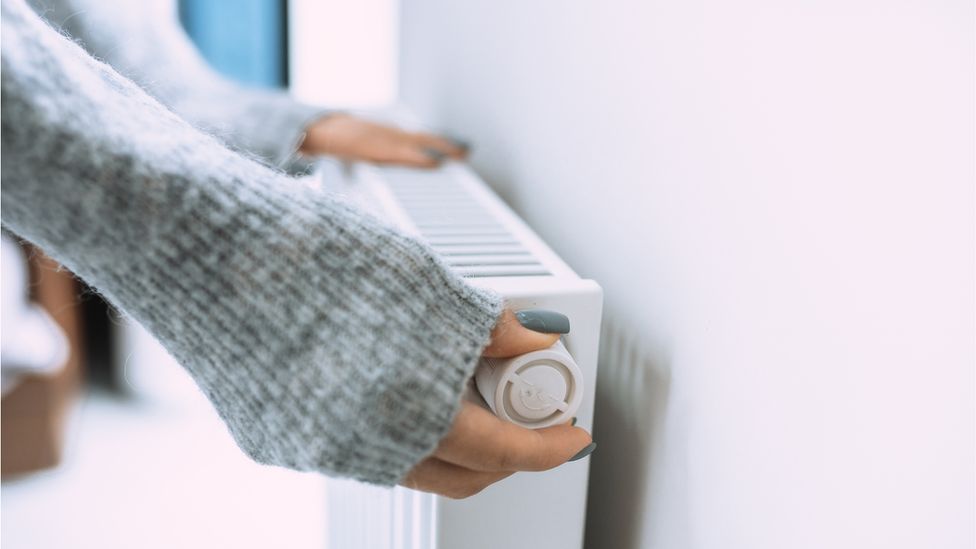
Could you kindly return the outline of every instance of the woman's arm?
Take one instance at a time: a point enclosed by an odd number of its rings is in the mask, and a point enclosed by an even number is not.
[[[284,92],[245,87],[221,76],[209,66],[196,49],[178,22],[174,0],[29,0],[36,12],[53,25],[69,35],[93,56],[104,61],[145,89],[158,100],[197,127],[216,136],[233,149],[254,155],[273,165],[285,167],[301,153],[312,156],[326,154],[348,159],[422,167],[434,167],[447,157],[462,159],[468,150],[466,144],[427,133],[409,132],[356,117],[300,103]]]
[[[66,33],[94,57],[105,62],[149,92],[152,96],[198,128],[215,135],[233,149],[252,154],[273,165],[282,166],[292,159],[303,139],[306,127],[328,114],[326,110],[297,102],[285,92],[246,87],[225,78],[211,68],[196,49],[178,22],[175,1],[164,0],[29,0],[34,10],[53,26]]]
[[[2,215],[4,225],[38,245],[100,291],[119,308],[148,328],[195,378],[246,453],[261,462],[393,485],[435,448],[459,410],[459,396],[501,310],[499,297],[473,289],[448,271],[426,246],[346,207],[301,182],[280,175],[230,151],[184,122],[133,84],[42,23],[21,0],[2,1]]]

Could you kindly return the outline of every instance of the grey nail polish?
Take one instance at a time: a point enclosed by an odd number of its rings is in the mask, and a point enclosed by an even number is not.
[[[591,442],[590,444],[585,447],[575,455],[568,460],[570,462],[579,460],[588,456],[594,451],[597,446],[595,442]]]
[[[424,148],[423,151],[425,155],[426,155],[436,162],[440,163],[445,159],[447,155],[443,152],[437,149],[431,148]]]
[[[577,423],[577,418],[575,417],[573,417],[571,421],[571,426],[575,426]]]
[[[521,325],[526,328],[535,331],[543,333],[551,333],[566,334],[570,332],[570,321],[565,315],[553,311],[542,309],[526,309],[515,313],[515,315]]]
[[[466,140],[454,137],[446,137],[447,140],[460,149],[468,152],[471,148],[470,142]]]

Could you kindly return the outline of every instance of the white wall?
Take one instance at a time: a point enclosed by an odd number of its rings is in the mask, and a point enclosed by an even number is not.
[[[407,102],[437,126],[475,140],[474,165],[579,271],[605,285],[610,326],[600,383],[588,545],[595,548],[953,548],[974,547],[974,248],[974,13],[971,1],[823,0],[690,0],[628,1],[402,0],[401,92]]]
[[[301,101],[333,108],[373,108],[387,105],[396,99],[398,0],[288,0],[289,69],[290,91]]]

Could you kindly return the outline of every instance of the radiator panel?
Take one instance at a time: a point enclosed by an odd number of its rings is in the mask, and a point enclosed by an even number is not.
[[[466,278],[470,284],[494,290],[514,309],[547,308],[568,315],[573,330],[562,340],[583,372],[584,398],[577,415],[579,426],[591,430],[602,307],[602,291],[595,282],[580,278],[464,164],[451,163],[439,169],[426,171],[358,165],[346,170],[325,163],[319,172],[321,183],[359,207],[405,231],[425,239],[455,272]],[[328,482],[330,548],[364,547],[398,549],[532,547],[536,549],[570,549],[582,547],[590,459],[586,458],[544,473],[518,473],[465,500],[455,501],[399,487],[391,490],[338,480]]]

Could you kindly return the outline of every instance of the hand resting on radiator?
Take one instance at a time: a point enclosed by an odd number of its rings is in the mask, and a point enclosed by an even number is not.
[[[305,155],[327,155],[355,161],[363,161],[381,164],[395,164],[414,167],[435,167],[448,158],[460,160],[467,156],[468,144],[458,140],[426,133],[406,131],[396,127],[384,125],[346,114],[336,113],[320,118],[308,126],[300,150]]]

